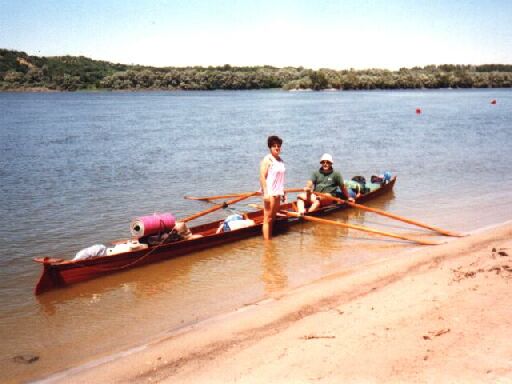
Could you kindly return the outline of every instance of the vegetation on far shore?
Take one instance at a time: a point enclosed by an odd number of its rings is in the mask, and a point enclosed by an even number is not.
[[[286,90],[301,89],[311,89],[315,90],[330,89],[351,90],[376,89],[493,88],[512,88],[512,65],[500,64],[472,65],[431,65],[423,67],[405,68],[395,71],[380,69],[355,70],[311,69],[291,67],[279,68],[270,66],[238,67],[227,65],[215,67],[166,67],[162,68],[134,65],[116,64],[104,61],[93,60],[82,56],[38,57],[14,50],[0,49],[0,91],[28,90],[32,91],[122,90],[236,90],[281,88]]]

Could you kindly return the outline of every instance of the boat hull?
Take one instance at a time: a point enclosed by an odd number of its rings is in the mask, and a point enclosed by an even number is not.
[[[35,288],[35,294],[38,295],[53,289],[63,287],[92,279],[109,274],[181,256],[206,249],[233,242],[261,234],[261,230],[263,218],[263,212],[259,211],[249,213],[249,218],[255,221],[256,225],[232,231],[215,233],[222,220],[209,223],[190,228],[193,234],[200,234],[204,236],[190,240],[184,240],[111,256],[99,256],[77,261],[58,259],[46,257],[33,259],[36,262],[42,264],[43,270],[40,278]],[[357,199],[357,203],[363,203],[392,190],[396,180],[394,177],[391,182],[374,191],[361,196]],[[297,218],[278,217],[275,226],[275,231],[281,231],[301,220]],[[314,213],[315,216],[326,215],[335,211],[348,208],[345,204],[334,204],[323,207]],[[292,204],[287,204],[281,207],[286,210],[292,210]]]

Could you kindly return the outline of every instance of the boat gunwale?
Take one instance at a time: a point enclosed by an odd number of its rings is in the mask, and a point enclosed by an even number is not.
[[[119,260],[124,258],[131,259],[141,254],[152,251],[156,252],[160,248],[162,249],[158,252],[167,251],[172,251],[168,248],[176,248],[186,243],[191,244],[200,243],[211,239],[227,237],[231,234],[243,232],[248,232],[262,226],[262,221],[252,226],[238,229],[226,232],[213,233],[192,239],[186,239],[180,240],[170,243],[159,244],[138,250],[120,253],[116,255],[93,256],[87,259],[79,260],[75,260],[46,257],[39,257],[33,258],[33,261],[43,264],[60,265],[71,265],[76,266],[94,264],[106,261]],[[194,234],[203,234],[200,232],[206,232],[218,228],[223,219],[198,225],[189,229]],[[322,207],[311,214],[317,216],[323,215],[350,207],[346,204],[334,203]],[[381,193],[392,188],[396,179],[396,175],[388,184],[376,190],[363,195],[357,201],[365,200],[369,196],[375,196],[376,193]],[[282,225],[283,222],[290,223],[299,221],[299,218],[282,217],[277,217],[277,225]],[[263,218],[263,209],[247,213],[250,219]],[[289,209],[293,207],[292,203],[281,205],[281,209]]]

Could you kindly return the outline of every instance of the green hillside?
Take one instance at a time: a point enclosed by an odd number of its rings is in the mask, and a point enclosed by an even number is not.
[[[6,91],[27,90],[35,91],[40,90],[74,91],[79,90],[201,90],[230,89],[234,90],[279,88],[288,89],[401,89],[424,88],[508,88],[512,86],[512,65],[490,64],[476,66],[468,65],[433,65],[393,71],[379,69],[357,70],[337,70],[327,69],[313,70],[300,67],[277,68],[269,66],[245,67],[235,67],[228,65],[217,67],[169,67],[161,68],[118,64],[95,60],[81,56],[38,57],[29,55],[24,52],[0,49],[0,90]]]

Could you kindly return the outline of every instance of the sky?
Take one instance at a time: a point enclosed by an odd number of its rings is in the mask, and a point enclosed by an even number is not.
[[[411,0],[352,0],[159,0],[0,0],[0,47],[26,52],[30,55],[45,56],[82,55],[93,59],[125,64],[136,64],[160,67],[171,66],[215,66],[227,64],[238,66],[272,65],[278,67],[290,66],[312,68],[350,69],[380,68],[393,70],[433,64],[485,64],[489,63],[512,64],[512,0],[433,0],[429,1]]]

